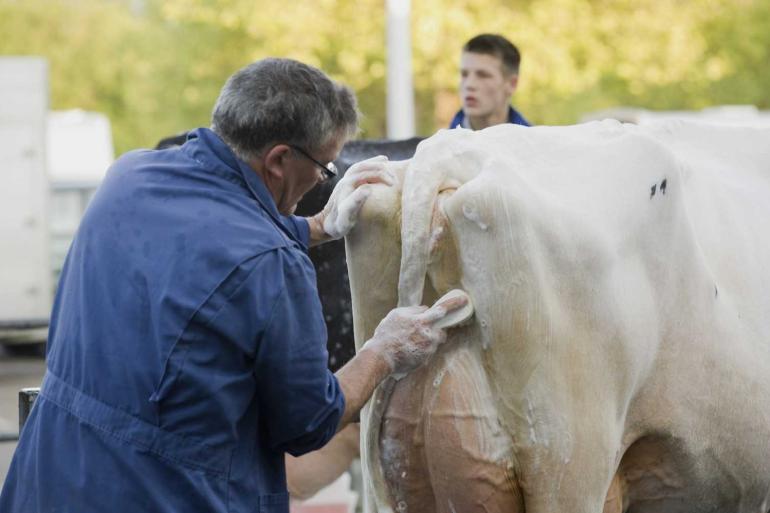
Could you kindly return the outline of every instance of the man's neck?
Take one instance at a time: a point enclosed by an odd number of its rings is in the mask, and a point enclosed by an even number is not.
[[[276,180],[267,170],[263,161],[258,158],[253,158],[246,161],[249,167],[255,174],[259,176],[262,182],[270,194],[277,206],[279,204],[283,191],[283,184]]]
[[[468,116],[468,120],[470,125],[473,130],[480,130],[494,125],[503,124],[508,122],[508,106],[506,106],[504,110],[493,113],[487,116],[480,117]]]

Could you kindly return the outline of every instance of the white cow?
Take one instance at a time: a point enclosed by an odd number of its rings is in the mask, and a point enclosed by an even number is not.
[[[422,513],[443,512],[610,513],[770,512],[770,130],[718,127],[678,123],[647,127],[598,122],[579,126],[525,128],[506,124],[479,132],[446,130],[421,143],[412,161],[392,164],[401,180],[397,187],[376,186],[347,245],[357,345],[369,338],[380,319],[397,304],[430,303],[452,287],[467,290],[477,312],[470,325],[454,330],[431,362],[400,381],[390,380],[380,387],[362,417],[363,451],[368,510]]]

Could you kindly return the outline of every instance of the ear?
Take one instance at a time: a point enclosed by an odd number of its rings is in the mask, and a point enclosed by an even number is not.
[[[286,164],[287,159],[291,156],[291,148],[285,144],[278,144],[268,149],[263,155],[263,161],[266,177],[283,181]]]
[[[506,85],[509,90],[509,95],[512,95],[515,91],[517,87],[518,83],[518,74],[513,74],[508,77],[506,81]]]

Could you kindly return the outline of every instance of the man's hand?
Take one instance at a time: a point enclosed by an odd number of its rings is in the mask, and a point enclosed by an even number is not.
[[[462,308],[470,304],[467,294],[453,294],[443,296],[430,308],[423,306],[398,308],[391,311],[377,327],[372,338],[367,341],[353,359],[336,373],[337,378],[345,396],[345,411],[340,422],[339,430],[358,417],[359,411],[370,398],[378,385],[389,376],[399,378],[424,363],[446,339],[445,329],[442,325],[453,325],[459,321],[457,314],[466,319],[468,312],[463,312]]]
[[[318,237],[311,236],[311,240],[318,243],[324,240],[335,240],[343,237],[352,229],[356,222],[360,211],[371,191],[368,184],[383,183],[392,186],[396,179],[387,168],[388,157],[380,155],[357,163],[350,167],[336,185],[327,204],[321,212],[309,220],[311,227],[311,233],[321,231]]]
[[[391,374],[397,378],[406,374],[424,363],[446,339],[446,331],[440,327],[441,322],[447,315],[468,304],[467,294],[442,300],[429,308],[423,306],[405,307],[394,309],[383,319],[375,330],[373,337],[362,348],[379,352],[384,357],[390,368]]]

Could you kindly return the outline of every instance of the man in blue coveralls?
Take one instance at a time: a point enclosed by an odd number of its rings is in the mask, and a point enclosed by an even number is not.
[[[529,122],[515,109],[510,104],[510,98],[517,89],[521,56],[516,46],[502,36],[495,34],[482,34],[472,38],[462,48],[460,68],[460,97],[463,108],[455,115],[450,124],[450,128],[461,127],[476,130],[499,124],[509,123],[530,126]]]
[[[392,373],[408,372],[426,360],[446,336],[433,322],[463,303],[392,310],[356,357],[334,376],[327,369],[326,333],[312,265],[306,253],[307,246],[343,236],[353,225],[373,183],[391,183],[383,156],[355,164],[339,182],[323,212],[306,219],[291,215],[303,194],[335,172],[330,163],[357,130],[358,118],[354,94],[314,68],[288,59],[265,59],[238,71],[227,81],[214,108],[211,129],[195,129],[180,149],[129,152],[114,163],[86,212],[65,264],[52,313],[47,353],[47,368],[40,394],[24,428],[0,500],[2,513],[69,512],[288,512],[284,455],[316,450],[353,419],[379,383]]]

